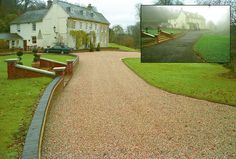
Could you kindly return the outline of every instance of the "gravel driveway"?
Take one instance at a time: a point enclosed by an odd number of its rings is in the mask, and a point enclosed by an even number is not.
[[[94,53],[80,53],[80,64],[71,81],[59,95],[57,100],[53,103],[46,125],[42,148],[42,158],[57,158],[94,159],[100,158],[133,159],[178,158],[236,158],[236,107],[213,103],[173,94],[166,92],[151,86],[140,78],[124,65],[120,59],[126,57],[139,57],[140,53],[112,52],[98,52]]]

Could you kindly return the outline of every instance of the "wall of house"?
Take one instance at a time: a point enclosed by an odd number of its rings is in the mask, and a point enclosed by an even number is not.
[[[44,18],[42,24],[42,31],[43,39],[42,46],[46,48],[46,47],[53,46],[59,39],[62,41],[67,41],[67,22],[68,14],[57,4],[53,4],[52,6],[45,17]],[[55,34],[53,27],[55,26],[56,28],[56,32]]]
[[[14,24],[10,26],[10,33],[16,33],[22,37],[24,39],[22,40],[27,40],[27,46],[30,47],[35,47],[39,46],[40,41],[39,41],[37,37],[38,37],[39,30],[40,30],[42,26],[42,22],[38,22],[34,24],[36,24],[36,29],[34,32],[33,27],[33,23],[31,23],[19,24],[19,29],[18,31],[17,24]],[[33,43],[32,38],[32,36],[36,36],[37,40],[36,38],[36,43]],[[20,42],[22,47],[23,49],[23,41]],[[12,47],[10,44],[10,48]]]
[[[68,33],[67,40],[68,38],[67,45],[70,47],[75,48],[76,44],[75,43],[75,39],[70,35],[70,31],[73,30],[82,30],[86,32],[86,33],[90,33],[91,31],[95,31],[96,37],[96,41],[95,45],[96,47],[99,42],[101,47],[107,47],[109,42],[109,25],[96,22],[95,22],[80,20],[71,19],[69,18],[67,22],[68,26]],[[73,23],[76,25],[71,25]]]
[[[23,40],[19,39],[17,40],[9,40],[9,48],[23,48]],[[14,41],[14,47],[12,44],[13,42],[11,41]]]

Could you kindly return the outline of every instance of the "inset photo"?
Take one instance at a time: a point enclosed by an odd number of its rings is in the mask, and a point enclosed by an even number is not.
[[[144,62],[188,63],[201,63],[205,62],[210,63],[226,63],[230,61],[230,6],[185,6],[181,5],[177,6],[165,6],[143,5],[141,7],[141,61]]]

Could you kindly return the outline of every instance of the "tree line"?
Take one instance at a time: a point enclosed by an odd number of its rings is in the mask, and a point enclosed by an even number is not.
[[[9,32],[10,28],[10,22],[20,15],[29,10],[43,9],[46,8],[46,5],[44,1],[40,0],[0,0],[0,11],[1,9],[0,16],[0,32]]]

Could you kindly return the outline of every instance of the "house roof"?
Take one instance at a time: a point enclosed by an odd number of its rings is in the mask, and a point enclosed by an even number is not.
[[[57,3],[62,7],[69,16],[71,18],[80,19],[89,21],[93,21],[106,24],[109,24],[109,21],[100,13],[94,10],[91,6],[89,7],[81,7],[81,6],[62,1],[58,1]],[[40,10],[28,11],[23,14],[11,22],[11,24],[15,24],[30,23],[42,21],[44,17],[47,13],[49,9],[44,9]],[[81,13],[82,11],[83,13],[83,14]]]
[[[28,11],[23,14],[11,22],[11,24],[15,24],[30,23],[37,22],[42,21],[42,20],[48,11],[48,9],[44,9],[40,10]]]
[[[24,39],[22,37],[15,33],[0,33],[0,39],[3,40],[13,40]]]
[[[108,20],[100,13],[96,11],[91,7],[93,6],[87,7],[82,7],[78,5],[77,5],[62,1],[59,1],[58,3],[65,11],[70,17],[71,18],[80,19],[89,21],[93,21],[106,24],[110,24]]]

